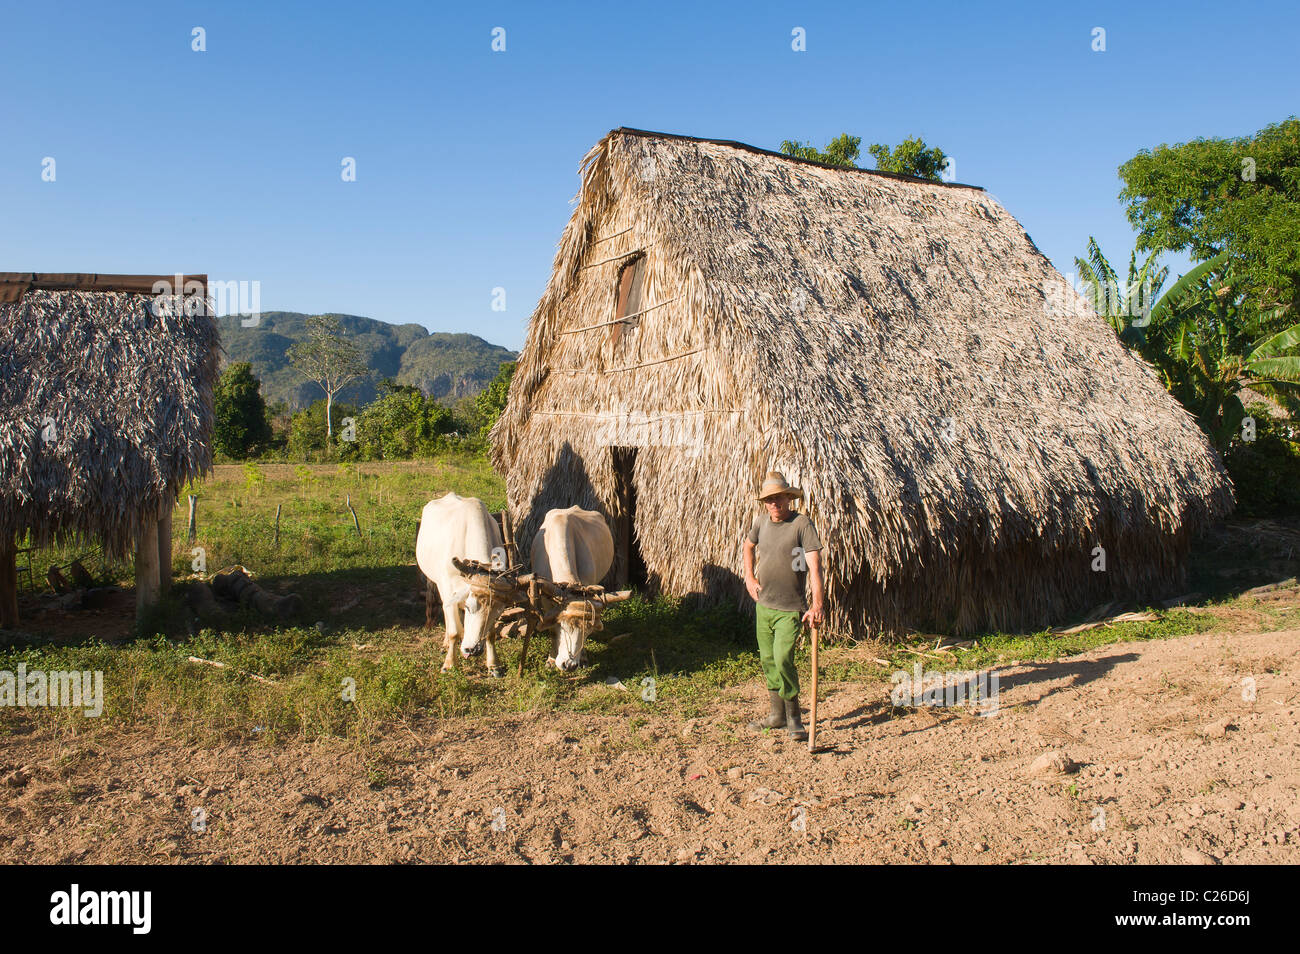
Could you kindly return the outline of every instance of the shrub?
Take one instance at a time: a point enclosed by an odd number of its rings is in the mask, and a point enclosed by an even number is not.
[[[1272,418],[1265,406],[1254,404],[1247,409],[1255,421],[1255,441],[1244,441],[1240,435],[1233,438],[1224,454],[1224,462],[1237,493],[1237,515],[1247,517],[1269,517],[1300,512],[1300,448],[1291,432],[1300,435],[1300,428],[1287,421]]]

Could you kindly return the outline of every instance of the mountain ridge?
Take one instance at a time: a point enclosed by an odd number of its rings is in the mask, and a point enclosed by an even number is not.
[[[369,379],[351,384],[338,397],[346,403],[365,404],[377,397],[382,378],[394,378],[398,383],[416,386],[428,396],[447,404],[481,391],[496,374],[502,362],[516,359],[517,353],[470,333],[430,332],[419,324],[394,325],[374,318],[336,313],[325,313],[339,320],[344,336],[361,350],[362,359],[371,372]],[[245,328],[241,322],[248,316],[230,315],[216,317],[225,354],[223,364],[247,361],[262,385],[262,394],[268,403],[283,401],[296,411],[324,396],[320,386],[299,374],[290,364],[287,353],[292,344],[307,339],[306,313],[270,311],[261,313],[257,325]]]

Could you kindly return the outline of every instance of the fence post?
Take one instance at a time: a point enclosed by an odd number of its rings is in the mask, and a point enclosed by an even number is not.
[[[191,544],[195,543],[197,530],[197,511],[198,495],[189,494],[188,497],[189,508],[188,517],[188,542]]]
[[[346,498],[346,505],[350,512],[354,521],[354,525],[359,538],[363,536],[359,525],[359,521],[355,510],[350,503],[350,494],[348,494]]]

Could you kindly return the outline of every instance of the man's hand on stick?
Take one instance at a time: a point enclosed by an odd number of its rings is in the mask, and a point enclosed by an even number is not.
[[[818,600],[813,602],[812,606],[804,613],[801,619],[802,623],[812,626],[818,626],[822,625],[824,618],[824,609],[822,601]]]

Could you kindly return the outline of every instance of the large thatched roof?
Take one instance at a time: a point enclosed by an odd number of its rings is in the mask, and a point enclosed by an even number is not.
[[[105,287],[137,287],[123,282],[132,276],[18,276],[5,273],[0,296],[0,538],[32,532],[36,544],[72,539],[101,542],[116,556],[131,550],[143,514],[156,514],[166,495],[174,494],[184,482],[210,468],[214,419],[212,394],[217,373],[219,337],[209,315],[155,314],[153,295],[130,291],[106,291]],[[74,277],[91,290],[54,290],[77,287]]]
[[[617,495],[604,446],[637,444],[637,530],[648,565],[671,592],[707,590],[738,573],[741,531],[755,512],[751,490],[770,466],[782,468],[808,490],[812,515],[828,536],[838,623],[853,630],[925,623],[952,628],[1039,623],[1106,594],[1139,594],[1175,583],[1191,532],[1232,507],[1232,490],[1219,461],[1194,422],[1057,273],[1013,217],[983,190],[795,160],[742,145],[621,129],[608,134],[585,158],[577,207],[560,242],[554,273],[531,321],[507,409],[494,434],[494,460],[508,479],[512,504],[527,521],[543,506],[584,502],[610,510]],[[647,256],[646,302],[667,302],[619,340],[585,328],[610,320],[620,252]],[[627,438],[639,425],[609,429],[609,411],[687,414],[704,423],[693,448]],[[1107,550],[1107,571],[1091,570],[1096,545]]]

